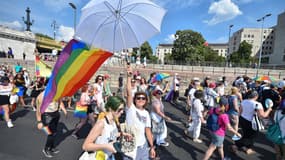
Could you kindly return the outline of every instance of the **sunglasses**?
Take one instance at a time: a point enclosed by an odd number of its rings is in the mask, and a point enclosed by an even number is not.
[[[102,80],[102,78],[97,79],[100,80]]]
[[[164,94],[161,92],[156,93],[159,95],[160,95]]]
[[[135,81],[131,81],[131,83],[135,83]]]
[[[146,100],[146,97],[142,96],[138,96],[137,98],[136,96],[136,100]]]

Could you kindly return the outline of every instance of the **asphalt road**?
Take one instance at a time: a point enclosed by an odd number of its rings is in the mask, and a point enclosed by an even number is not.
[[[0,120],[0,160],[44,160],[50,158],[45,158],[42,152],[46,138],[45,134],[41,131],[37,130],[35,114],[31,109],[18,108],[11,116],[15,127],[10,129],[6,125],[5,121]],[[184,130],[187,117],[182,107],[178,105],[174,106],[166,102],[165,103],[166,114],[174,120],[181,122],[181,124],[177,123],[167,123],[168,129],[168,136],[167,141],[171,144],[167,147],[161,147],[158,151],[162,160],[201,160],[205,153],[210,142],[210,137],[205,127],[202,127],[201,138],[204,142],[201,144],[194,143],[189,137],[185,136],[183,130]],[[81,148],[83,142],[90,129],[90,126],[84,126],[80,134],[81,139],[77,140],[71,136],[71,132],[78,120],[72,116],[72,112],[70,112],[67,118],[62,114],[59,125],[59,133],[57,137],[57,148],[60,149],[60,153],[55,156],[52,160],[77,160],[82,151]],[[255,160],[274,159],[275,155],[271,143],[267,141],[263,133],[261,133],[256,141],[254,149],[258,153],[253,155],[247,155],[243,152],[240,151],[237,156],[233,155],[229,152],[228,148],[232,142],[229,135],[226,137],[224,145],[225,155],[231,158],[231,160],[243,160],[241,159]],[[219,160],[217,150],[211,158]]]

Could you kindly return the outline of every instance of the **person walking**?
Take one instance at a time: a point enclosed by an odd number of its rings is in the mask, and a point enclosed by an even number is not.
[[[82,146],[83,150],[91,152],[96,152],[96,157],[95,155],[94,159],[97,159],[97,155],[100,155],[100,159],[105,160],[114,160],[115,158],[115,154],[116,152],[120,152],[119,148],[115,148],[117,139],[120,136],[128,136],[128,138],[132,138],[131,135],[121,132],[119,132],[120,128],[117,121],[118,119],[124,111],[124,106],[125,104],[122,98],[117,96],[110,96],[107,101],[106,106],[105,104],[106,112],[104,118],[98,120],[94,126],[89,133]]]
[[[257,102],[258,97],[258,93],[255,91],[248,91],[247,96],[248,99],[246,99],[242,101],[240,110],[241,114],[239,120],[240,127],[242,128],[242,134],[243,132],[242,138],[236,141],[234,145],[232,145],[231,150],[233,153],[237,153],[237,152],[239,148],[243,150],[247,154],[252,154],[256,152],[252,149],[256,136],[258,135],[258,131],[253,130],[252,127],[252,121],[256,112],[259,117],[264,118],[268,117],[270,113],[272,110],[271,105],[264,113],[263,107],[261,103]]]
[[[283,99],[280,104],[278,109],[277,110],[274,115],[274,119],[275,121],[277,120],[279,125],[282,137],[284,137],[285,137],[285,117],[284,119],[285,113],[285,99]],[[285,139],[283,138],[283,143],[281,144],[274,144],[274,148],[276,153],[276,160],[285,160]],[[277,118],[278,116],[278,120]]]
[[[132,68],[129,66],[127,69],[127,75],[128,73],[127,82],[127,101],[126,122],[127,126],[134,129],[135,139],[136,143],[136,147],[134,151],[129,153],[129,156],[133,158],[135,160],[148,160],[151,158],[155,158],[155,149],[153,143],[153,136],[151,130],[151,121],[150,116],[147,110],[145,109],[148,103],[147,102],[147,96],[145,92],[136,92],[133,97],[132,94],[131,80],[132,76]]]
[[[0,78],[2,82],[0,84],[0,106],[4,111],[4,118],[7,124],[8,128],[10,128],[14,127],[14,126],[11,119],[10,120],[9,110],[10,100],[9,102],[11,91],[12,93],[13,86],[10,82],[9,78],[5,76]]]
[[[43,113],[41,113],[40,108],[41,105],[43,101],[44,92],[45,91],[41,92],[37,98],[37,109],[36,113],[37,127],[39,130],[43,130],[47,134],[47,138],[44,149],[42,151],[47,158],[52,158],[54,155],[55,154],[59,153],[59,151],[56,147],[55,144],[55,140],[57,132],[57,128],[60,117],[59,109],[61,109],[66,116],[67,114],[67,113],[63,104],[61,103],[59,104],[58,102],[54,101],[50,103]]]
[[[219,102],[219,106],[216,108],[211,108],[209,112],[210,116],[212,114],[217,114],[218,118],[218,126],[219,126],[218,130],[214,131],[210,131],[211,137],[211,143],[207,151],[206,152],[204,157],[203,160],[208,160],[215,150],[217,148],[218,148],[218,152],[220,156],[221,159],[224,160],[225,157],[224,156],[223,144],[226,133],[226,130],[228,130],[233,133],[239,137],[241,137],[241,134],[235,129],[231,127],[228,115],[224,112],[226,112],[226,106],[228,105],[228,101],[226,98],[222,97],[221,98]]]
[[[184,131],[187,136],[188,134],[188,132],[193,132],[193,142],[197,143],[201,143],[204,142],[200,139],[199,138],[201,130],[201,125],[206,123],[206,119],[205,121],[203,114],[204,108],[202,101],[204,97],[204,94],[202,90],[196,90],[194,94],[195,99],[194,97],[191,107],[192,106],[190,114],[191,120],[190,126],[189,126],[187,130]]]

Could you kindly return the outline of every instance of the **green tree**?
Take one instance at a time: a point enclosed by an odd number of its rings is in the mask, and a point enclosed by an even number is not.
[[[174,42],[173,46],[172,57],[175,60],[184,62],[187,61],[198,61],[203,59],[204,58],[200,55],[198,50],[197,47],[203,45],[203,44],[205,41],[201,34],[197,32],[190,30],[178,30],[175,35],[176,39]]]
[[[146,57],[148,58],[146,59],[150,59],[150,58],[153,54],[153,52],[151,47],[149,43],[147,42],[146,42],[142,44],[140,48],[140,54],[141,58]]]
[[[253,46],[245,41],[241,41],[243,42],[239,45],[239,48],[237,52],[233,52],[230,56],[230,60],[231,62],[240,63],[249,63],[254,61],[254,59],[255,58],[251,57],[252,51],[251,52],[252,47]]]
[[[184,62],[197,62],[210,61],[214,61],[218,62],[225,61],[225,58],[224,58],[220,56],[214,51],[209,47],[205,45],[205,40],[201,34],[197,32],[190,30],[184,30],[182,31],[178,30],[175,35],[176,39],[174,42],[173,49],[171,57],[174,60]]]

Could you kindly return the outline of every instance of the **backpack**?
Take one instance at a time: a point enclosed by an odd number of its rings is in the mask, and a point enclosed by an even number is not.
[[[279,144],[283,144],[283,140],[285,137],[282,137],[282,134],[280,129],[279,122],[280,121],[285,117],[285,116],[282,116],[279,121],[278,119],[278,114],[276,115],[276,119],[274,123],[268,127],[266,134],[266,138],[273,142],[273,143],[281,145]]]
[[[213,113],[209,115],[208,119],[207,117],[207,121],[206,125],[209,130],[215,132],[213,131],[217,131],[220,127],[218,123],[219,116],[220,115],[216,114],[216,108],[214,108],[213,111]]]

